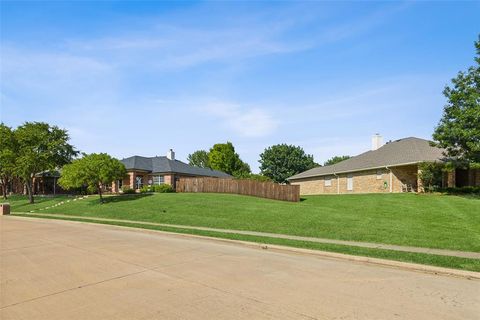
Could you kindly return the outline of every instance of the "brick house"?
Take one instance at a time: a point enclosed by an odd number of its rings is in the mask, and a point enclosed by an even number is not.
[[[38,195],[50,195],[63,194],[67,192],[58,185],[58,179],[60,178],[61,170],[51,170],[39,173],[34,176],[32,182],[32,190],[33,194]],[[7,194],[27,194],[26,184],[19,178],[16,177],[10,180],[7,186]],[[0,193],[4,192],[1,185],[0,187]]]
[[[128,174],[123,180],[119,180],[113,183],[111,192],[118,192],[124,187],[131,188],[137,190],[146,185],[151,185],[168,184],[175,187],[175,181],[182,177],[196,177],[201,176],[223,178],[231,178],[231,176],[223,172],[206,168],[201,168],[189,165],[181,161],[175,159],[175,155],[174,151],[170,149],[166,156],[146,157],[138,156],[134,156],[120,160],[125,165]]]
[[[445,160],[443,149],[431,146],[429,141],[419,138],[411,137],[393,141],[383,145],[381,136],[375,135],[372,140],[372,150],[330,166],[317,167],[295,175],[287,179],[292,185],[300,185],[300,193],[304,195],[315,194],[375,193],[394,193],[411,191],[415,192],[422,191],[422,187],[418,178],[419,164],[423,162],[441,162]],[[445,173],[442,183],[444,187],[480,186],[480,170],[467,170],[457,169],[454,171]]]

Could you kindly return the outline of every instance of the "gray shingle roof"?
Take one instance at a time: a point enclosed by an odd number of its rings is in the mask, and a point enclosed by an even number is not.
[[[353,172],[362,170],[380,168],[388,166],[394,166],[424,162],[445,161],[445,156],[443,155],[444,149],[431,146],[429,141],[414,137],[410,137],[390,142],[384,145],[378,149],[373,151],[368,151],[359,155],[330,166],[318,167],[311,169],[288,178],[288,180],[292,180],[319,176],[330,175],[336,173],[340,173]]]
[[[228,178],[232,176],[220,171],[192,166],[178,160],[171,160],[164,156],[152,157],[133,156],[131,157],[120,160],[125,166],[127,170],[142,170],[151,173],[177,173],[196,176],[204,176],[224,178]]]

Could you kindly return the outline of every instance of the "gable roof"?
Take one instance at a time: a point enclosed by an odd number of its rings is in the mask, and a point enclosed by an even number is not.
[[[139,170],[146,171],[150,173],[177,173],[196,176],[207,176],[212,177],[227,178],[232,177],[228,174],[220,171],[192,166],[178,160],[171,160],[164,156],[151,157],[134,156],[120,160],[125,166],[127,170]]]
[[[430,141],[413,137],[401,139],[386,144],[376,150],[366,152],[359,155],[340,162],[336,164],[322,167],[317,167],[295,175],[286,180],[291,180],[342,173],[352,172],[370,169],[384,168],[388,166],[397,166],[410,164],[414,164],[422,162],[440,162],[445,160],[444,149],[436,147],[430,145]]]

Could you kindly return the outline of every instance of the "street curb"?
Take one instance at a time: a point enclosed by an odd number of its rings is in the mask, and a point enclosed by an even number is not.
[[[350,261],[358,263],[370,264],[393,268],[438,275],[465,278],[471,280],[480,280],[480,272],[469,271],[453,269],[405,262],[375,258],[351,255],[318,250],[300,248],[239,240],[227,239],[205,236],[167,231],[147,229],[133,226],[124,226],[112,224],[106,224],[92,220],[86,221],[82,221],[68,220],[68,218],[56,219],[53,216],[51,220],[63,222],[85,224],[85,223],[105,226],[114,229],[120,229],[153,234],[161,233],[171,235],[178,238],[193,238],[214,241],[220,243],[226,243],[255,249],[266,250],[283,253],[285,252],[302,255],[307,255],[333,259]],[[8,218],[21,218],[20,216],[38,220],[45,222],[46,218],[32,217],[27,214],[17,215],[9,215]]]

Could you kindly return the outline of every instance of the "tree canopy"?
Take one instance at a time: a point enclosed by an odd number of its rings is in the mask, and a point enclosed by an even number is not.
[[[17,145],[15,137],[14,132],[11,128],[7,126],[0,122],[0,183],[2,187],[3,198],[7,200],[7,187],[9,183],[13,178],[15,174],[15,168]]]
[[[188,155],[187,159],[190,165],[203,168],[210,168],[209,158],[209,154],[207,151],[203,150],[198,150]]]
[[[66,189],[80,188],[86,186],[90,192],[98,191],[100,197],[100,201],[103,202],[102,191],[102,187],[110,185],[116,180],[123,179],[127,173],[124,165],[118,160],[105,153],[85,155],[81,158],[75,160],[70,164],[65,165],[62,169],[62,174],[59,180],[59,185]]]
[[[17,157],[15,165],[15,174],[24,181],[26,185],[30,203],[34,202],[32,186],[33,177],[39,173],[60,167],[70,162],[77,153],[73,146],[68,143],[70,139],[67,131],[56,126],[50,126],[49,124],[41,122],[26,122],[14,131],[14,135],[17,145]]]
[[[342,155],[344,156],[335,156],[331,158],[324,162],[324,166],[332,165],[348,159],[351,158],[351,157],[347,155]]]
[[[210,150],[208,154],[208,159],[211,169],[222,171],[236,177],[241,177],[251,173],[250,166],[246,163],[241,160],[239,155],[235,152],[235,148],[231,142],[215,144]]]
[[[477,55],[475,58],[476,65],[472,66],[465,72],[459,72],[452,82],[452,86],[446,86],[443,93],[447,99],[447,103],[444,108],[442,117],[433,134],[433,138],[437,146],[441,147],[446,149],[446,155],[454,158],[458,161],[467,163],[470,166],[478,166],[480,162],[480,35],[479,40],[475,42]]]
[[[296,174],[310,169],[319,165],[314,162],[312,155],[308,155],[301,147],[292,145],[282,144],[267,147],[262,154],[260,154],[260,165],[261,174],[270,178],[274,181],[280,183],[286,182],[287,178]]]

